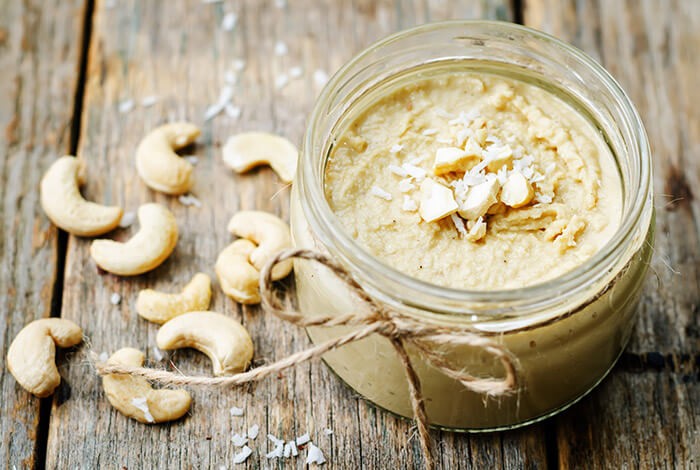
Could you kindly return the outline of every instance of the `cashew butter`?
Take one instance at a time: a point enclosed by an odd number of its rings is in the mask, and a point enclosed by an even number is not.
[[[338,140],[326,166],[325,190],[329,204],[349,233],[372,254],[395,269],[416,278],[447,287],[486,290],[518,288],[548,280],[569,271],[593,255],[610,238],[619,225],[621,213],[621,183],[613,157],[598,132],[567,104],[539,87],[494,75],[462,73],[422,80],[405,86],[376,102],[360,115]]]
[[[453,22],[420,26],[377,44],[345,66],[329,83],[312,113],[292,191],[290,222],[295,246],[325,252],[343,265],[374,302],[428,326],[455,325],[503,346],[518,360],[518,389],[500,396],[474,392],[426,362],[420,351],[407,347],[421,384],[428,418],[433,426],[470,431],[507,429],[543,419],[576,402],[605,377],[629,340],[653,243],[653,213],[649,147],[640,119],[626,96],[598,64],[549,37],[520,26],[490,22]],[[404,368],[388,338],[376,334],[325,353],[324,362],[357,393],[381,408],[409,418],[412,414]],[[298,308],[305,316],[361,314],[369,308],[327,269],[309,261],[294,261]],[[476,378],[504,378],[501,362],[483,348],[434,343],[434,350]],[[308,327],[309,338],[316,344],[356,331],[356,327]]]

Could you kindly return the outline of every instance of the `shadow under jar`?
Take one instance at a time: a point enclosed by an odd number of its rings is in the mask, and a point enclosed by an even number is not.
[[[650,151],[646,135],[637,112],[621,88],[601,66],[580,51],[543,33],[510,23],[479,21],[459,21],[428,24],[396,34],[375,44],[350,61],[330,80],[318,99],[305,136],[291,202],[291,228],[296,246],[323,251],[338,260],[370,295],[387,306],[430,325],[461,325],[505,345],[519,359],[522,382],[517,393],[491,398],[470,391],[426,363],[415,350],[408,350],[421,381],[428,416],[433,426],[473,432],[513,428],[545,418],[571,405],[598,384],[613,366],[629,339],[653,243],[653,213]],[[329,204],[326,187],[328,162],[344,133],[373,104],[411,82],[465,73],[504,78],[533,86],[566,104],[597,136],[610,156],[620,187],[615,226],[606,242],[578,265],[556,277],[504,290],[495,285],[483,290],[441,285],[400,272],[371,253],[358,241]],[[404,370],[389,340],[375,335],[325,354],[324,360],[343,381],[369,401],[400,416],[411,417],[412,413]],[[294,261],[299,309],[306,315],[343,314],[363,308],[344,285],[322,267],[309,261]],[[505,374],[498,360],[474,348],[449,348],[443,352],[475,376],[501,377]],[[345,327],[307,329],[312,342],[319,343],[350,331]],[[405,256],[421,258],[423,245]],[[531,253],[532,263],[538,263],[538,253]]]

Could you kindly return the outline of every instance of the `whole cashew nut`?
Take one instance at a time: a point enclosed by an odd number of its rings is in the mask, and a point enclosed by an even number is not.
[[[205,273],[197,273],[179,294],[168,294],[149,289],[143,290],[139,292],[136,304],[136,311],[142,317],[154,323],[162,324],[175,317],[191,311],[209,309],[211,294],[211,280]]]
[[[26,325],[18,334],[12,342],[8,350],[7,365],[10,372],[21,386],[28,391],[38,397],[46,397],[52,394],[56,387],[60,384],[61,378],[55,363],[55,345],[64,348],[78,345],[82,340],[82,329],[74,323],[68,320],[57,318],[47,318],[34,321]]]
[[[90,252],[97,265],[108,272],[124,276],[138,275],[156,268],[174,251],[178,238],[178,229],[174,216],[164,206],[154,203],[149,203],[140,206],[137,213],[140,229],[131,239],[124,243],[103,239],[93,241],[90,247]]]
[[[236,320],[216,312],[189,312],[166,322],[158,331],[156,341],[159,348],[165,350],[184,348],[194,348],[205,354],[211,359],[215,376],[226,375],[245,370],[251,361],[253,354],[253,343],[246,329]]]
[[[241,211],[234,215],[230,221],[227,228],[230,233],[241,238],[249,239],[258,245],[250,254],[249,259],[258,271],[261,271],[267,261],[280,251],[292,247],[290,231],[288,225],[274,214],[258,211]],[[276,266],[272,273],[273,280],[277,280],[285,277],[291,272],[293,265],[292,261],[288,260]]]
[[[229,137],[223,149],[223,159],[226,164],[238,173],[246,172],[259,165],[269,164],[284,182],[292,182],[296,171],[299,150],[288,140],[279,136],[262,132],[246,132]]]
[[[200,134],[200,129],[193,124],[186,122],[176,122],[163,125],[153,130],[143,138],[136,150],[136,166],[138,174],[149,187],[157,191],[172,195],[180,195],[188,192],[193,184],[192,172],[193,168],[191,163],[177,155],[174,151],[193,143]]]
[[[55,225],[72,234],[79,236],[93,236],[102,234],[110,231],[117,227],[123,214],[122,208],[115,206],[106,206],[87,201],[82,196],[79,191],[80,179],[80,162],[77,158],[70,156],[64,156],[55,161],[43,176],[40,187],[40,194],[41,204],[48,217]]]
[[[245,304],[256,304],[261,302],[259,290],[259,271],[250,263],[249,258],[252,252],[256,249],[256,245],[250,241],[245,239],[241,239],[235,241],[223,250],[219,255],[216,262],[215,270],[221,286],[224,293],[238,302]]]
[[[191,396],[186,390],[153,389],[146,379],[139,377],[122,374],[108,374],[103,377],[103,387],[108,400],[113,407],[126,416],[143,423],[159,423],[175,420],[187,413],[191,404]],[[140,351],[133,348],[123,348],[115,352],[108,360],[107,363],[139,367],[143,365],[145,355]]]

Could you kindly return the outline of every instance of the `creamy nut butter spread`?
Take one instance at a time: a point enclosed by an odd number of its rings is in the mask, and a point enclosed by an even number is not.
[[[350,234],[373,255],[403,273],[432,283],[455,288],[483,290],[518,288],[555,278],[583,263],[605,244],[618,228],[621,215],[621,182],[613,157],[596,129],[579,113],[556,96],[533,85],[496,75],[454,72],[449,75],[421,79],[401,87],[371,104],[345,128],[334,146],[326,166],[325,189],[328,202]]]

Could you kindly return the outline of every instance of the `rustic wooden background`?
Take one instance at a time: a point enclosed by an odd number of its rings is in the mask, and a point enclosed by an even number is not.
[[[63,383],[53,397],[41,401],[26,394],[6,372],[4,361],[10,341],[26,322],[42,317],[61,316],[80,323],[96,352],[131,346],[147,349],[151,360],[157,327],[138,318],[133,308],[137,291],[145,287],[169,289],[200,270],[212,274],[215,256],[230,240],[224,224],[239,209],[263,209],[288,217],[288,192],[267,168],[239,177],[224,169],[220,159],[222,141],[240,130],[273,130],[299,143],[318,88],[311,76],[318,68],[330,73],[366,45],[394,31],[420,23],[451,18],[491,18],[521,22],[570,41],[601,61],[626,89],[642,114],[653,148],[658,237],[653,261],[632,342],[609,378],[586,399],[555,418],[519,431],[477,435],[434,432],[442,468],[699,468],[700,462],[700,204],[697,199],[700,177],[700,2],[693,0],[606,1],[582,0],[290,0],[281,9],[274,0],[208,2],[163,0],[62,1],[0,0],[0,124],[4,130],[0,153],[0,468],[233,468],[231,434],[257,423],[262,429],[246,467],[303,467],[303,460],[266,461],[266,432],[289,438],[309,430],[330,461],[325,468],[417,468],[422,462],[412,424],[366,405],[318,362],[304,365],[256,385],[232,391],[193,391],[194,405],[189,416],[171,425],[147,426],[127,419],[110,408],[95,377],[78,350],[59,356]],[[87,197],[135,210],[141,202],[156,201],[171,207],[181,225],[181,239],[173,256],[154,272],[129,280],[99,273],[88,256],[88,240],[65,235],[50,224],[38,204],[38,179],[53,160],[65,153],[76,153],[88,161]],[[135,175],[134,149],[145,130],[177,117],[202,124],[194,193],[204,204],[198,209],[147,189]],[[304,333],[253,308],[239,307],[216,290],[212,308],[239,318],[251,331],[259,361],[277,358],[309,345]],[[204,109],[216,100],[233,59],[247,60],[232,101],[243,110],[238,121],[223,114],[204,124]],[[165,356],[187,372],[207,374],[210,364],[197,353],[182,351]],[[278,90],[274,78],[297,65],[304,68],[303,77]],[[239,18],[232,32],[221,29],[222,17],[233,11]],[[289,54],[276,57],[273,46],[280,40],[287,42]],[[160,97],[153,107],[141,107],[139,101],[150,94]],[[232,419],[228,410],[233,405],[245,408],[245,416]],[[119,103],[135,99],[134,110],[119,112]],[[108,300],[115,291],[124,297],[117,307]],[[328,426],[335,432],[328,437],[321,431]],[[129,229],[116,233],[127,238]]]

